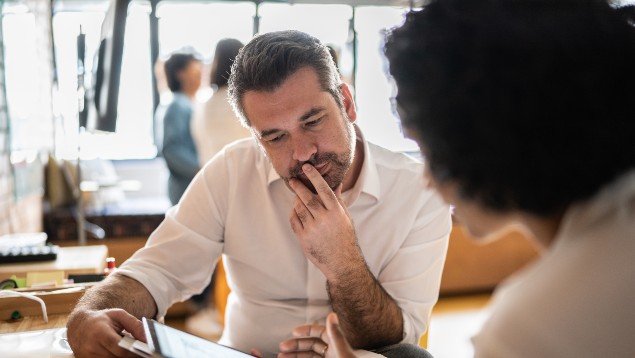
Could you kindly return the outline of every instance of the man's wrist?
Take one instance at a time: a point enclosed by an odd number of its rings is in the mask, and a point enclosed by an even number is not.
[[[330,285],[332,285],[336,287],[348,285],[351,281],[357,281],[367,275],[372,275],[369,270],[366,262],[361,252],[357,251],[348,255],[345,255],[341,258],[324,272],[326,278]]]

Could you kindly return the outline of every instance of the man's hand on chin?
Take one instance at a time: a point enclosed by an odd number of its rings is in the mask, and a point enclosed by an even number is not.
[[[348,265],[355,262],[364,262],[358,244],[352,220],[346,208],[340,201],[342,186],[340,185],[333,191],[317,170],[311,164],[304,164],[302,168],[304,173],[316,189],[317,194],[312,193],[299,179],[289,179],[289,185],[296,194],[296,199],[289,216],[291,227],[297,237],[306,257],[312,262],[324,273],[328,280],[337,280],[339,273],[343,273]]]

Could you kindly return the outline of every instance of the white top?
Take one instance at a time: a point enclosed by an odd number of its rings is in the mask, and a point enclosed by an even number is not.
[[[200,104],[195,108],[191,125],[192,136],[196,147],[201,168],[206,163],[227,144],[242,138],[250,137],[251,133],[247,128],[243,127],[228,101],[228,91],[227,86],[223,86],[216,91],[206,102]]]
[[[567,212],[554,242],[540,260],[514,277],[496,293],[491,307],[492,314],[480,333],[473,338],[476,357],[577,357],[635,357],[635,172],[631,172],[607,187],[589,201],[572,206]]]
[[[182,201],[166,213],[166,218],[149,239],[147,245],[122,265],[119,271],[139,281],[147,287],[157,303],[159,316],[163,316],[170,305],[201,291],[207,284],[218,258],[222,252],[231,291],[226,311],[226,325],[220,342],[247,352],[256,347],[267,357],[277,352],[280,341],[290,337],[292,329],[299,325],[324,321],[331,309],[323,275],[305,256],[290,227],[288,218],[295,196],[275,171],[253,138],[245,139],[226,147],[201,170],[185,193]],[[360,176],[354,187],[343,195],[354,222],[359,243],[371,271],[404,311],[404,342],[415,343],[427,327],[432,307],[437,300],[451,225],[449,209],[434,192],[426,189],[422,180],[422,164],[403,154],[396,154],[364,141],[365,157]]]

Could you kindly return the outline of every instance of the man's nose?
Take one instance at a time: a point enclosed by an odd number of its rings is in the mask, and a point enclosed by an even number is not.
[[[317,152],[317,146],[311,141],[305,137],[299,137],[292,141],[293,149],[293,159],[300,162],[304,162],[310,160]]]

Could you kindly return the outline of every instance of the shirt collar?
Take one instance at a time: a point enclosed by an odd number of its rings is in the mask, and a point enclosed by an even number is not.
[[[367,194],[373,197],[378,201],[380,197],[380,185],[379,174],[371,151],[369,142],[366,141],[359,127],[354,124],[357,141],[357,145],[362,144],[364,149],[364,159],[360,173],[354,187],[342,194],[344,200],[348,206],[351,206],[359,197],[361,193]],[[267,166],[266,166],[268,181],[268,185],[278,181],[283,182],[282,179],[273,167],[267,158]]]

